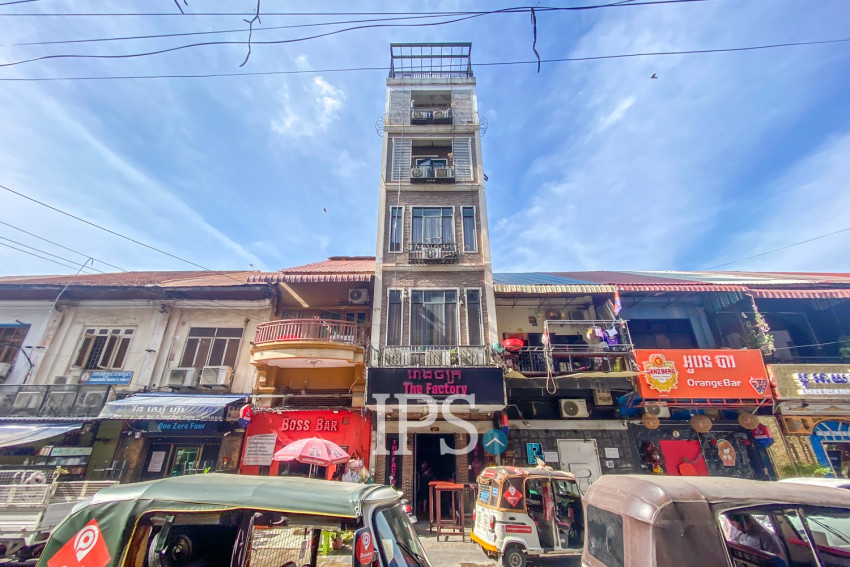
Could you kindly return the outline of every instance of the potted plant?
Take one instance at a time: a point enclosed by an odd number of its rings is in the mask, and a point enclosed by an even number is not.
[[[344,541],[343,536],[343,532],[338,530],[334,530],[330,533],[332,548],[335,550],[339,550],[343,547]]]

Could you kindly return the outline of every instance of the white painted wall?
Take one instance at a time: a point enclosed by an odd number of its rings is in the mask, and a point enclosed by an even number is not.
[[[590,319],[596,318],[595,310],[592,305],[580,305],[576,304],[564,307],[538,307],[537,305],[529,306],[517,305],[516,307],[497,304],[496,311],[500,341],[503,333],[542,333],[546,311],[553,310],[564,311],[569,320],[569,312],[581,309],[588,310]],[[586,326],[582,326],[581,321],[575,321],[577,330],[583,331]],[[537,326],[533,326],[529,321],[529,317],[536,317]],[[537,316],[541,311],[543,316]]]
[[[15,325],[19,321],[30,326],[22,345],[32,361],[33,367],[32,372],[25,356],[19,351],[12,368],[3,383],[8,384],[21,384],[36,374],[37,370],[50,342],[51,337],[47,331],[50,327],[49,323],[52,319],[55,323],[62,315],[55,312],[51,318],[51,311],[52,301],[5,301],[0,304],[0,324],[9,325]]]

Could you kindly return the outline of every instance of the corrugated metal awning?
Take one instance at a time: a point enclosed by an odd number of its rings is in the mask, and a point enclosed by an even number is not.
[[[292,274],[269,273],[248,276],[248,283],[353,283],[370,282],[375,275],[371,273],[348,273],[312,274]]]
[[[113,419],[144,420],[149,419],[191,421],[225,421],[227,406],[238,402],[247,403],[247,397],[240,395],[188,395],[152,393],[148,394],[136,394],[126,398],[106,403],[97,419]]]
[[[83,423],[65,423],[61,424],[45,424],[31,425],[6,424],[0,425],[0,447],[8,447],[34,443],[71,432],[78,430],[82,427]]]
[[[537,294],[596,294],[600,293],[613,294],[616,287],[607,285],[528,285],[506,284],[495,284],[494,289],[495,293],[514,293]]]
[[[789,299],[845,299],[850,298],[850,289],[830,289],[808,290],[786,289],[752,289],[750,293],[756,298]]]
[[[621,292],[677,292],[681,293],[704,292],[718,292],[722,293],[735,292],[746,292],[750,291],[748,287],[739,285],[724,285],[720,284],[706,285],[666,285],[644,284],[620,284],[615,287]]]

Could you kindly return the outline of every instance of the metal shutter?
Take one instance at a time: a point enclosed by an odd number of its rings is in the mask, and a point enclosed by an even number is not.
[[[391,180],[409,180],[411,164],[412,144],[412,139],[408,138],[392,138],[392,157]]]
[[[471,138],[456,138],[452,140],[452,157],[455,174],[456,181],[473,181],[473,176],[471,152]]]

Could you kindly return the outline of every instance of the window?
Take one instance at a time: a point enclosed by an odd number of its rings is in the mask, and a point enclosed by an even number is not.
[[[190,329],[182,359],[179,366],[183,368],[199,368],[207,366],[224,366],[235,367],[240,343],[243,332],[242,328],[199,328]]]
[[[475,252],[477,249],[477,232],[475,214],[475,208],[471,206],[463,206],[462,211],[463,243],[465,252]]]
[[[418,244],[454,244],[453,208],[449,207],[413,207],[412,212],[412,242]]]
[[[74,367],[81,368],[85,370],[101,370],[122,369],[134,332],[134,328],[89,328],[85,330],[80,348],[73,364]]]
[[[689,319],[631,319],[629,323],[629,331],[635,348],[647,349],[658,348],[676,349],[699,348]]]
[[[5,363],[12,364],[15,360],[30,327],[29,325],[0,325],[0,363]]]
[[[401,252],[402,250],[403,213],[403,207],[397,206],[393,206],[391,209],[391,213],[389,243],[389,252]]]
[[[387,324],[387,336],[386,345],[395,346],[401,345],[402,325],[402,313],[401,290],[390,290],[388,295]]]
[[[587,549],[589,553],[607,566],[616,567],[622,567],[624,563],[623,519],[620,515],[589,505],[586,510],[587,516],[586,522],[587,530]]]
[[[428,291],[419,290],[411,292],[411,345],[436,346],[458,345],[457,320],[457,292],[452,290]]]
[[[483,345],[482,317],[481,309],[480,290],[466,290],[466,304],[468,328],[468,337],[470,346],[479,346]]]

